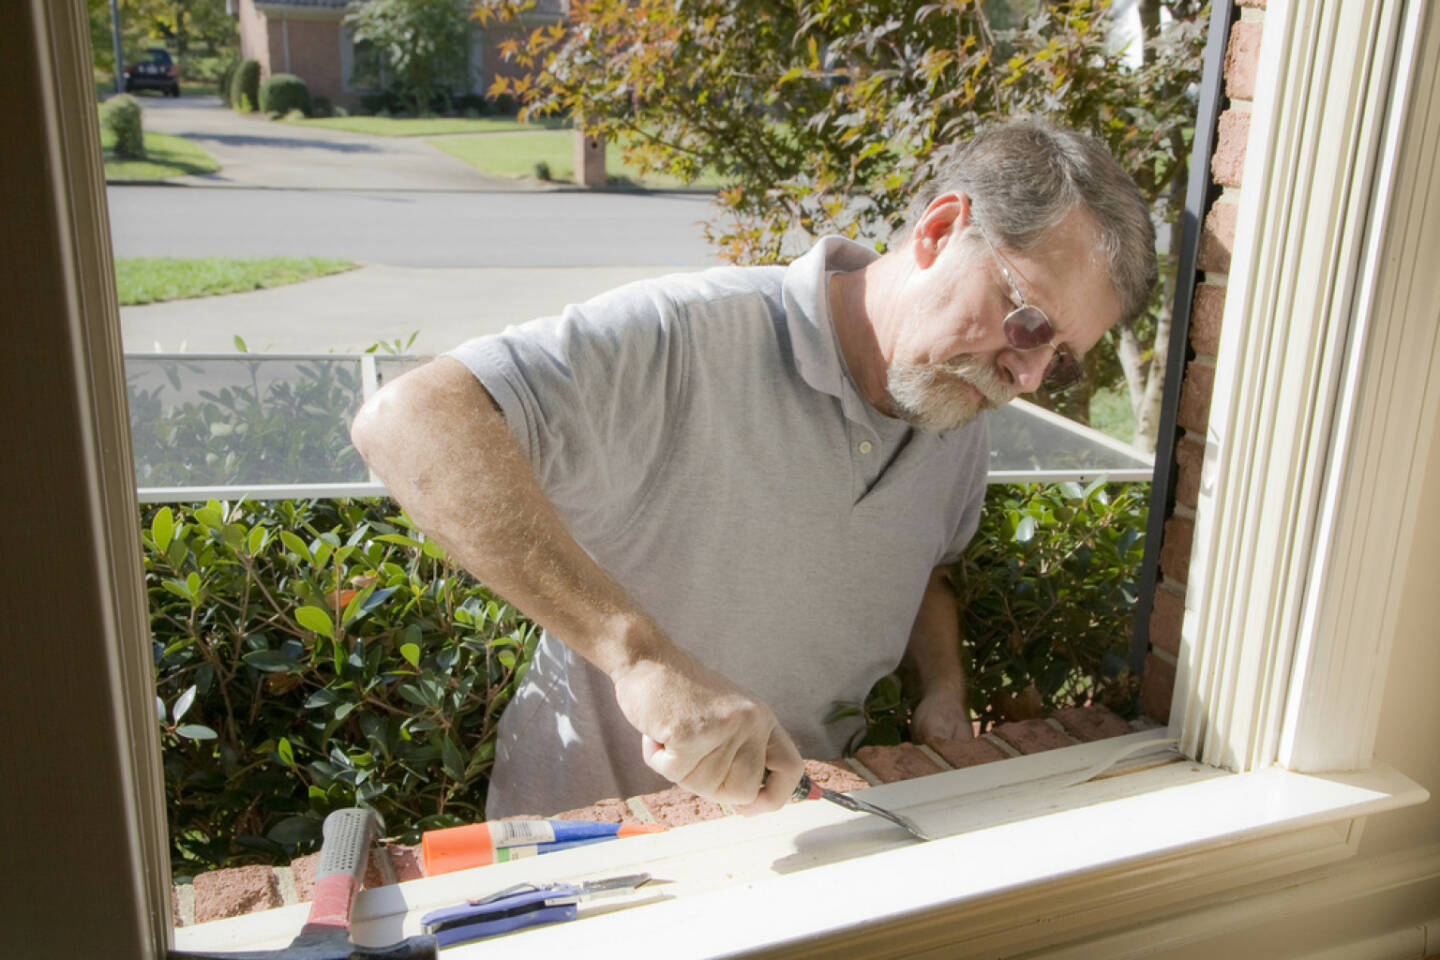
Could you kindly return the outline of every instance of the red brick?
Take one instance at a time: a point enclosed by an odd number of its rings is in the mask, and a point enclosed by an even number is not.
[[[1250,125],[1250,117],[1248,113],[1227,110],[1220,115],[1216,149],[1211,161],[1212,180],[1220,185],[1237,187],[1241,185]]]
[[[1149,627],[1149,637],[1152,645],[1173,655],[1178,655],[1184,612],[1184,595],[1162,585],[1155,588]]]
[[[717,803],[697,796],[678,786],[674,786],[666,790],[639,797],[657,822],[673,827],[722,818],[726,815],[724,809]]]
[[[873,745],[862,747],[856,752],[856,758],[885,783],[894,782],[941,772],[939,767],[916,746],[910,742],[892,746],[877,746]]]
[[[310,900],[313,892],[316,867],[320,855],[318,852],[291,860],[290,867],[298,901],[305,902]]]
[[[423,857],[420,846],[397,845],[389,847],[389,854],[397,882],[404,882],[424,877]]]
[[[1204,454],[1204,445],[1195,439],[1187,435],[1177,443],[1175,454],[1178,467],[1175,497],[1178,502],[1192,508],[1196,506],[1200,489]]]
[[[1168,724],[1176,673],[1174,665],[1152,653],[1146,658],[1141,687],[1141,705],[1147,715],[1158,722]]]
[[[1204,272],[1228,273],[1234,244],[1238,209],[1237,204],[1226,202],[1216,202],[1205,218],[1197,260],[1197,267]]]
[[[1127,734],[1133,732],[1126,721],[1101,704],[1093,704],[1089,706],[1068,708],[1057,711],[1054,716],[1071,736],[1077,740],[1089,742]]]
[[[1227,46],[1224,69],[1227,95],[1232,99],[1251,100],[1255,93],[1255,81],[1263,32],[1263,22],[1240,20],[1233,23]]]
[[[1041,718],[997,725],[991,732],[1023,754],[1033,754],[1049,750],[1073,745],[1074,741]]]
[[[1188,569],[1193,542],[1194,522],[1188,518],[1172,515],[1165,523],[1159,559],[1160,568],[1167,579],[1180,583],[1187,583]]]
[[[603,800],[586,807],[554,814],[553,819],[623,824],[622,823],[640,823],[624,800],[612,798]]]
[[[1186,367],[1177,414],[1177,423],[1187,430],[1202,434],[1206,431],[1214,381],[1214,368],[1206,364],[1192,361]]]
[[[1007,758],[1007,754],[988,740],[981,738],[965,739],[934,740],[926,744],[954,768],[960,769]]]
[[[866,788],[870,784],[842,761],[827,761],[805,760],[805,770],[812,782],[824,788],[843,793]]]
[[[1202,283],[1197,286],[1190,320],[1189,337],[1192,346],[1197,353],[1212,356],[1217,353],[1224,311],[1226,288],[1216,284]]]
[[[200,874],[194,878],[195,896],[195,917],[197,923],[266,910],[281,906],[283,902],[278,882],[271,867],[263,865],[254,865],[217,870]]]

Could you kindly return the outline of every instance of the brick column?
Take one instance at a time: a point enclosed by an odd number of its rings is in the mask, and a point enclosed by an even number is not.
[[[1216,147],[1210,167],[1212,181],[1222,191],[1205,216],[1197,263],[1199,272],[1188,335],[1193,356],[1186,365],[1177,419],[1182,434],[1176,446],[1177,478],[1173,511],[1166,520],[1160,551],[1160,577],[1157,582],[1150,622],[1151,649],[1146,658],[1141,704],[1149,717],[1168,723],[1176,670],[1207,423],[1239,201],[1266,0],[1239,0],[1242,17],[1231,26],[1224,66],[1225,92],[1229,102],[1219,119]]]

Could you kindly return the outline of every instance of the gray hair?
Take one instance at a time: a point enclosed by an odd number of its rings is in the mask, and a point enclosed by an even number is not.
[[[1084,206],[1097,224],[1099,253],[1103,253],[1126,320],[1144,310],[1158,275],[1154,229],[1146,203],[1135,184],[1098,139],[1082,133],[1033,120],[1015,120],[986,127],[957,147],[910,203],[905,230],[896,236],[897,246],[908,238],[929,204],[944,192],[954,190],[970,197],[972,219],[991,240],[1018,251],[1030,250],[1075,207]]]

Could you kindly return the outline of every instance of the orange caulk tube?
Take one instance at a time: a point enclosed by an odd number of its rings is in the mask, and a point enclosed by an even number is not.
[[[621,824],[580,821],[536,819],[496,821],[428,831],[422,835],[422,852],[425,874],[429,876],[568,849],[573,847],[641,834],[661,832],[668,828],[660,824]]]

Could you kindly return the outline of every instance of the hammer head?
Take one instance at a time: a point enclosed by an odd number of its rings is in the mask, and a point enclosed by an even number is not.
[[[416,935],[391,945],[374,947],[355,944],[349,939],[348,930],[326,926],[307,925],[287,947],[272,950],[228,952],[196,952],[168,951],[168,960],[437,960],[438,950],[436,939],[431,935]]]

